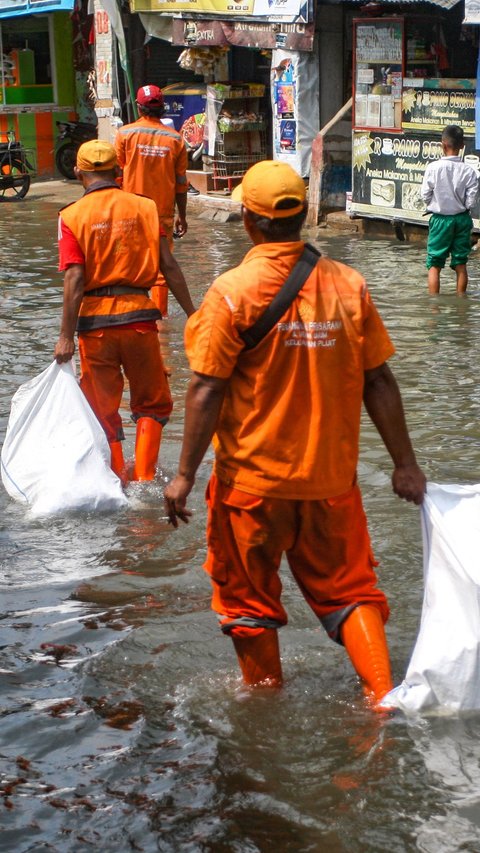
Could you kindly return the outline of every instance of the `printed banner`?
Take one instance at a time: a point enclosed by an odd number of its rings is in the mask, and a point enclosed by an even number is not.
[[[440,132],[449,124],[458,124],[463,128],[465,135],[475,136],[475,81],[462,81],[465,85],[453,87],[449,87],[446,80],[412,80],[404,80],[402,99],[402,129],[422,131],[427,133]]]
[[[477,0],[465,0],[464,17],[463,24],[480,24],[480,5]]]
[[[229,19],[267,19],[271,21],[302,22],[306,23],[313,21],[313,0],[243,0],[239,2],[232,0],[130,0],[130,8],[132,12],[152,12],[183,17],[185,13],[190,18],[218,16]]]
[[[358,131],[353,133],[353,144],[352,212],[369,216],[391,220],[396,219],[406,222],[415,222],[427,225],[426,207],[420,193],[425,169],[428,164],[442,156],[440,137],[430,137],[415,134],[394,135],[381,132],[364,132]],[[474,140],[466,138],[465,159],[480,173],[480,158],[474,147]],[[480,204],[478,201],[472,213],[475,229],[480,229]]]
[[[173,34],[172,43],[177,45],[194,46],[223,46],[230,45],[268,49],[283,48],[288,50],[313,51],[314,23],[262,23],[235,21],[213,21],[186,19],[173,19]]]

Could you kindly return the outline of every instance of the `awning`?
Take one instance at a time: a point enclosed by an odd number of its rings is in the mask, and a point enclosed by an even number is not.
[[[59,11],[72,11],[75,4],[75,0],[0,0],[0,20],[8,18],[14,18],[22,16]]]

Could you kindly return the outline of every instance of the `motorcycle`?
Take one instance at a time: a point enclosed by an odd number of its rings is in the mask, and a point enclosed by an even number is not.
[[[35,174],[34,153],[33,149],[26,149],[20,141],[16,139],[13,132],[7,132],[7,141],[0,143],[0,202],[7,202],[21,200],[26,196],[30,187],[31,177]]]
[[[76,162],[76,156],[78,148],[85,142],[97,138],[97,127],[90,123],[74,121],[68,122],[63,122],[57,121],[56,124],[59,130],[59,134],[57,138],[55,157],[56,166],[59,172],[65,177],[74,181],[75,177],[74,169]]]

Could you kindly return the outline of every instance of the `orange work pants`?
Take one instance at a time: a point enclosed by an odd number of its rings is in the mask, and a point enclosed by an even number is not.
[[[208,518],[207,529],[208,554],[204,568],[210,576],[213,588],[212,609],[219,614],[222,631],[239,636],[253,634],[266,627],[279,627],[287,623],[287,614],[281,603],[282,586],[279,576],[280,557],[285,553],[292,573],[306,601],[333,639],[338,640],[340,624],[358,604],[374,604],[380,611],[384,622],[388,620],[389,610],[385,595],[376,586],[375,563],[359,488],[356,484],[348,493],[331,499],[305,501],[255,496],[227,486],[213,475],[207,489]]]
[[[168,311],[168,287],[163,274],[159,271],[155,285],[150,289],[150,297],[161,313],[163,318],[167,317]],[[160,222],[165,232],[170,249],[173,253],[173,238],[174,216],[163,216],[159,215]]]
[[[81,368],[80,386],[105,431],[109,442],[118,441],[124,437],[121,417],[119,412],[124,386],[123,370],[129,382],[132,418],[135,422],[142,416],[150,417],[163,424],[167,422],[172,409],[172,401],[162,359],[157,330],[141,330],[110,327],[79,333],[79,348]]]

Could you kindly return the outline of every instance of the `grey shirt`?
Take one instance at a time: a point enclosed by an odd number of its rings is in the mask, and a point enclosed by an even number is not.
[[[454,215],[471,209],[477,198],[479,183],[478,175],[474,168],[463,162],[461,156],[445,156],[427,166],[424,175],[421,192],[422,197],[426,204],[429,211],[446,215]]]

